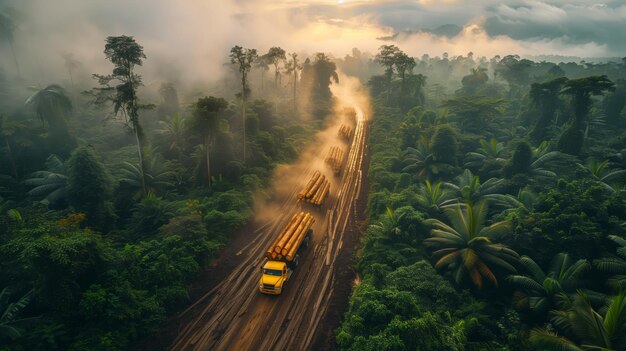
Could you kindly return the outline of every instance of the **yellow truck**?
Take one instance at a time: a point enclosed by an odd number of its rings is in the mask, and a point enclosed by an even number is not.
[[[262,274],[259,283],[259,290],[261,293],[277,295],[281,294],[285,284],[298,264],[299,258],[298,251],[302,248],[308,247],[310,241],[312,237],[312,226],[315,220],[310,213],[304,211],[295,214],[284,228],[265,253],[266,260],[261,268]]]

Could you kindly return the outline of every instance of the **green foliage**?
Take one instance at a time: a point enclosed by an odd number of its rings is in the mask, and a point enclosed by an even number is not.
[[[626,297],[624,293],[619,294],[611,298],[608,304],[598,311],[594,309],[588,296],[581,292],[578,292],[564,311],[553,311],[552,323],[558,328],[563,330],[568,337],[559,335],[547,330],[536,329],[531,332],[530,340],[537,347],[547,350],[619,350],[626,348],[626,310]]]
[[[612,195],[603,187],[590,180],[576,180],[571,182],[559,181],[560,187],[548,190],[541,197],[533,212],[520,211],[514,212],[510,215],[515,227],[517,245],[525,248],[537,262],[545,262],[565,248],[574,257],[597,257],[599,253],[606,251],[604,240],[608,234],[617,230],[625,214],[613,211],[614,206],[622,201],[617,194]]]
[[[514,301],[519,309],[530,309],[534,312],[539,313],[544,313],[556,306],[556,300],[564,294],[572,294],[581,287],[581,277],[590,270],[591,266],[587,260],[581,259],[574,262],[567,253],[558,253],[549,265],[550,269],[547,273],[543,271],[539,265],[531,258],[527,256],[522,256],[520,261],[529,275],[512,275],[507,277],[507,281],[515,285],[523,291],[516,295]]]
[[[56,155],[50,155],[46,161],[46,171],[40,171],[32,173],[28,179],[24,180],[24,184],[34,187],[27,194],[35,198],[42,198],[42,202],[45,202],[53,206],[63,204],[67,199],[68,175],[68,171],[65,162]]]
[[[19,326],[26,325],[34,320],[36,318],[20,318],[20,315],[25,308],[29,305],[32,299],[33,291],[29,291],[25,294],[17,299],[17,301],[11,302],[14,291],[8,287],[4,287],[0,294],[0,341],[4,343],[8,343],[8,340],[13,340],[23,336],[25,331]]]
[[[432,153],[435,160],[444,163],[453,165],[457,165],[458,149],[456,133],[452,127],[448,125],[440,125],[436,129],[431,141],[432,149]]]
[[[69,160],[67,165],[69,173],[67,191],[70,204],[78,211],[83,212],[87,215],[87,225],[99,228],[109,228],[110,222],[114,217],[111,201],[112,193],[112,182],[110,176],[105,168],[98,160],[92,147],[82,147],[75,150]]]
[[[533,128],[530,133],[530,137],[536,142],[543,142],[546,136],[550,125],[552,124],[555,118],[555,114],[559,104],[559,95],[562,85],[567,82],[567,78],[563,77],[560,77],[545,83],[532,83],[529,94],[534,108],[539,109],[540,113]]]
[[[497,222],[485,227],[487,208],[485,202],[479,202],[474,205],[468,203],[464,206],[458,205],[453,208],[446,209],[445,213],[448,218],[450,225],[436,219],[428,219],[425,223],[433,227],[431,231],[432,237],[424,241],[427,246],[433,248],[433,256],[437,260],[435,267],[439,269],[446,268],[452,270],[456,282],[461,283],[467,274],[476,287],[481,288],[485,279],[497,287],[498,282],[494,272],[496,267],[511,272],[516,272],[514,265],[519,257],[517,253],[506,246],[493,241],[510,233],[511,227],[509,222]]]
[[[377,350],[382,349],[405,350],[463,350],[465,339],[462,322],[457,319],[465,316],[466,311],[458,311],[457,318],[452,318],[444,307],[450,304],[457,304],[468,297],[459,293],[437,274],[427,262],[421,261],[412,265],[399,268],[385,277],[385,288],[377,289],[367,280],[363,281],[355,290],[344,322],[337,332],[337,342],[341,350]]]
[[[502,168],[506,163],[506,159],[504,157],[503,159],[505,148],[504,144],[499,142],[494,137],[488,141],[482,139],[479,141],[481,146],[474,152],[468,152],[465,156],[465,162],[464,167],[469,169],[481,175],[491,176],[491,177],[499,175]]]
[[[605,76],[592,76],[584,78],[568,80],[565,84],[562,93],[571,96],[573,114],[569,121],[569,124],[560,137],[558,143],[559,151],[573,155],[579,155],[582,149],[584,139],[584,123],[587,118],[592,105],[592,96],[602,95],[607,91],[611,91],[615,90],[614,83]]]
[[[527,173],[530,168],[532,161],[533,154],[531,148],[528,144],[524,142],[520,142],[516,147],[510,164],[507,168],[507,173],[511,175],[514,174]]]
[[[161,226],[168,223],[169,219],[174,216],[174,213],[172,205],[150,192],[149,191],[148,195],[137,204],[130,219],[129,228],[139,237],[153,237]]]
[[[480,132],[493,127],[492,122],[503,114],[505,100],[492,98],[483,96],[471,97],[459,97],[445,101],[442,106],[446,108],[455,116],[455,120],[463,131],[476,132]]]

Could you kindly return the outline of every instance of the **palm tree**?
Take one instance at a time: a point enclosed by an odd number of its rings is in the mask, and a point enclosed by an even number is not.
[[[498,165],[501,169],[506,163],[506,159],[502,158],[505,148],[504,143],[500,143],[494,137],[488,142],[482,138],[480,141],[481,146],[474,152],[468,152],[465,156],[465,168],[478,170],[489,164],[494,165],[492,164]],[[488,173],[492,175],[499,170],[497,169],[491,169]]]
[[[72,105],[71,101],[65,92],[64,88],[53,83],[45,88],[31,88],[36,92],[25,101],[25,106],[32,108],[35,112],[37,116],[41,121],[44,126],[46,122],[52,127],[58,131],[60,129],[65,130],[65,123],[62,115],[69,112],[72,110]]]
[[[420,187],[417,193],[417,202],[422,209],[431,213],[439,213],[447,201],[451,200],[454,194],[443,187],[443,182],[437,182],[433,184],[427,179]]]
[[[167,143],[169,151],[174,151],[180,155],[182,149],[186,141],[187,124],[187,120],[179,112],[172,117],[170,121],[159,121],[160,128],[156,130],[157,133],[165,138]]]
[[[403,153],[403,162],[405,166],[403,169],[404,172],[409,172],[414,173],[418,176],[430,179],[450,167],[449,165],[437,161],[432,152],[430,140],[424,136],[420,136],[418,143],[417,148],[408,147]]]
[[[18,318],[21,311],[28,306],[32,299],[33,294],[33,290],[31,290],[21,297],[20,297],[18,301],[10,303],[12,292],[9,288],[5,287],[0,293],[0,311],[2,312],[0,315],[0,340],[12,340],[24,335],[24,332],[21,327],[38,319],[37,317],[23,318]]]
[[[61,203],[66,200],[67,196],[68,174],[68,170],[64,161],[56,155],[50,155],[46,161],[46,171],[38,171],[31,174],[29,179],[24,180],[24,184],[34,187],[27,194],[36,198],[41,198],[50,205],[55,205]]]
[[[607,170],[608,160],[605,160],[599,163],[596,159],[590,158],[585,166],[577,162],[577,164],[579,167],[590,173],[595,182],[596,182],[612,192],[615,192],[615,188],[608,184],[613,181],[620,179],[624,179],[626,176],[626,170]]]
[[[614,276],[609,279],[608,283],[618,289],[626,289],[626,241],[624,238],[614,235],[609,235],[608,238],[618,244],[619,246],[616,252],[619,257],[612,257],[602,258],[594,261],[594,266],[601,271],[613,274]]]
[[[573,351],[594,350],[603,351],[626,350],[626,294],[623,292],[610,299],[608,304],[599,310],[594,309],[588,296],[580,290],[573,298],[569,307],[562,311],[553,311],[552,324],[572,338],[566,337],[544,329],[535,329],[531,331],[530,338],[531,343],[540,350],[568,350]]]
[[[567,253],[560,253],[553,258],[548,272],[544,272],[538,264],[528,256],[522,256],[520,262],[526,269],[529,275],[511,275],[506,278],[508,281],[522,289],[524,293],[516,294],[515,300],[519,308],[525,307],[539,313],[545,313],[553,307],[555,300],[560,294],[567,293],[574,293],[580,284],[580,277],[590,270],[591,266],[587,260],[582,259],[574,262]]]
[[[456,204],[456,203],[461,202],[474,203],[482,199],[489,199],[494,194],[498,193],[501,189],[503,185],[503,181],[501,179],[491,178],[481,184],[479,177],[474,175],[470,170],[466,169],[462,174],[455,178],[455,182],[453,183],[448,182],[444,183],[445,187],[452,190],[456,194],[456,198],[444,202],[444,207]]]
[[[555,178],[557,174],[544,168],[546,164],[557,159],[561,158],[565,155],[557,151],[548,152],[549,142],[542,142],[538,147],[532,148],[527,152],[519,152],[521,146],[529,148],[526,143],[520,143],[513,156],[508,169],[505,169],[505,174],[507,170],[511,175],[523,173],[535,178]],[[524,154],[522,157],[515,154]]]
[[[169,163],[152,155],[157,154],[153,149],[144,154],[145,169],[145,174],[142,175],[141,166],[127,162],[123,162],[120,169],[121,173],[120,184],[136,190],[135,198],[141,198],[143,195],[143,185],[142,180],[145,180],[145,187],[148,192],[155,193],[164,188],[173,188],[175,185],[173,181],[175,174],[169,170]]]
[[[393,210],[387,207],[384,219],[376,224],[369,225],[370,227],[378,231],[383,234],[387,237],[400,237],[402,233],[402,230],[399,223],[406,213],[403,213],[398,216],[397,217]]]
[[[436,219],[429,219],[424,222],[433,227],[431,233],[432,237],[425,240],[425,245],[434,249],[433,256],[436,260],[435,268],[440,269],[446,268],[452,270],[456,282],[460,283],[468,274],[473,284],[480,289],[485,279],[494,285],[499,286],[494,271],[495,267],[515,273],[516,269],[513,265],[519,258],[518,254],[504,245],[493,242],[499,236],[508,234],[511,230],[511,224],[506,221],[497,222],[487,226],[485,222],[488,208],[485,201],[480,201],[475,204],[468,203],[464,206],[458,204],[454,207],[444,209],[450,225]]]
[[[495,205],[499,206],[505,209],[505,213],[506,212],[517,209],[523,211],[523,213],[528,214],[533,211],[534,207],[538,200],[538,195],[531,190],[523,188],[518,191],[517,197],[509,194],[490,194],[489,197]]]

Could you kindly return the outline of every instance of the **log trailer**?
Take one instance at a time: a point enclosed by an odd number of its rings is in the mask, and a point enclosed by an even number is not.
[[[265,253],[266,261],[261,268],[262,274],[259,283],[259,290],[261,293],[277,295],[281,294],[285,284],[298,264],[299,258],[298,251],[303,247],[308,247],[310,241],[312,237],[312,226],[315,220],[309,212],[299,212],[294,215],[290,221],[284,228]]]
[[[352,139],[354,132],[351,127],[348,126],[344,124],[342,124],[339,129],[338,132],[338,136],[348,141],[349,141]]]
[[[329,150],[325,159],[325,163],[328,164],[333,171],[336,176],[341,173],[342,165],[344,157],[344,153],[342,149],[336,146],[332,146]]]
[[[302,191],[298,195],[299,201],[303,201],[310,204],[317,206],[321,206],[330,193],[330,181],[319,171],[315,171],[313,175],[309,180]]]

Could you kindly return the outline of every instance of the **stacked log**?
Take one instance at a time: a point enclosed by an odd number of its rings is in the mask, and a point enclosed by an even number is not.
[[[271,245],[266,252],[266,258],[273,260],[281,260],[292,261],[294,258],[297,250],[315,221],[309,212],[300,212],[295,214],[289,222]]]
[[[352,128],[344,124],[342,124],[339,129],[338,134],[341,137],[345,139],[349,140],[351,139],[353,135],[353,131]]]
[[[313,175],[309,180],[304,188],[298,195],[299,200],[315,205],[320,206],[326,197],[329,193],[330,187],[330,183],[326,176],[322,174],[318,171],[315,171]]]
[[[325,161],[331,168],[335,174],[339,174],[341,172],[342,162],[343,164],[344,153],[342,149],[336,146],[332,146],[329,150],[325,159]]]

